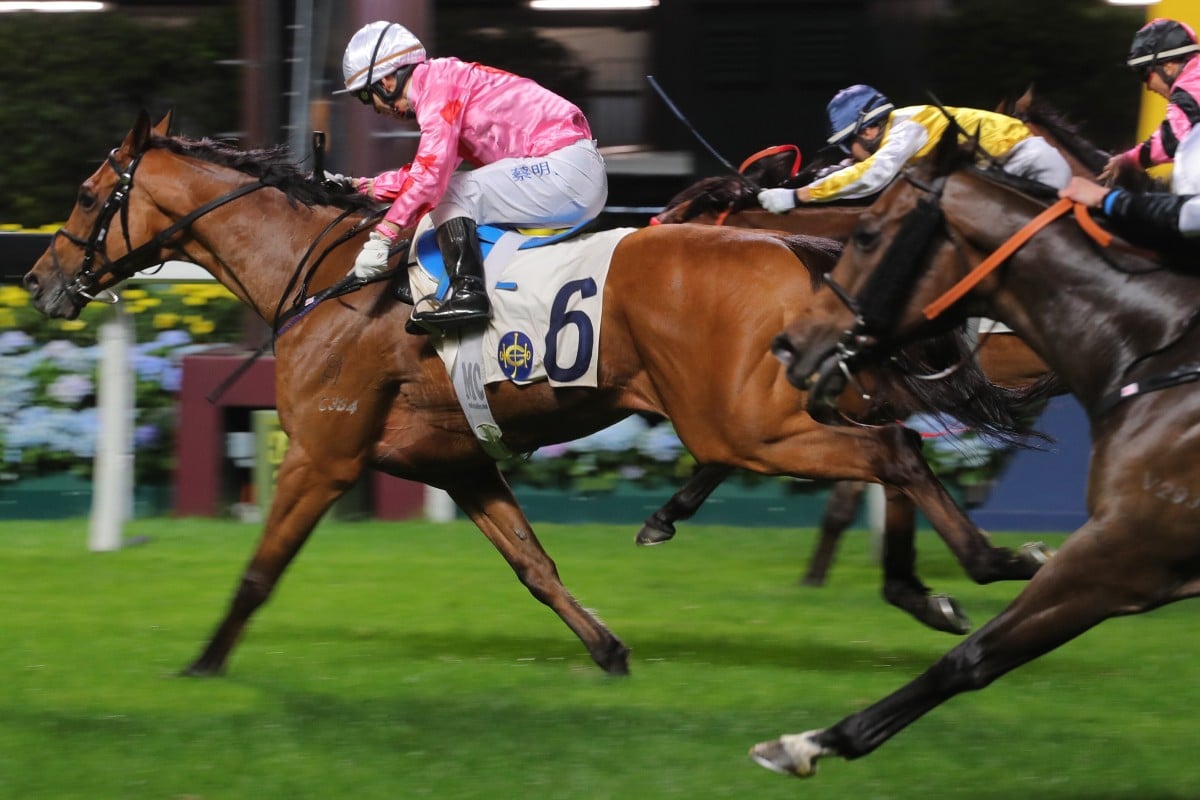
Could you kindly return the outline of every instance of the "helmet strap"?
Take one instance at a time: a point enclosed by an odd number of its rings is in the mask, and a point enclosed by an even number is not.
[[[1169,88],[1172,85],[1173,79],[1168,76],[1165,68],[1168,62],[1159,62],[1152,67],[1152,71],[1160,77],[1165,85]]]
[[[369,85],[370,90],[386,105],[390,108],[403,94],[404,88],[416,65],[412,64],[400,68],[393,73],[397,82],[393,91],[388,92],[384,89],[382,79]],[[407,117],[412,114],[411,110],[405,113]]]

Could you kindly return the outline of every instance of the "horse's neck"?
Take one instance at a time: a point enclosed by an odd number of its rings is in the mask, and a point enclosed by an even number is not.
[[[289,287],[299,269],[306,271],[325,248],[319,246],[311,258],[301,264],[310,247],[337,213],[334,209],[307,206],[290,201],[282,191],[266,187],[232,200],[197,219],[191,227],[192,239],[185,247],[187,256],[205,269],[268,322],[272,321]],[[176,219],[231,192],[247,181],[247,176],[227,168],[202,168],[175,182],[183,191],[178,207],[167,211]],[[338,257],[344,261],[344,252],[339,248]],[[349,264],[336,267],[344,273]]]
[[[1088,240],[1084,233],[1069,222],[1047,227],[1024,245],[1004,266],[1000,287],[990,299],[990,314],[1011,326],[1059,375],[1085,404],[1128,378],[1126,371],[1142,356],[1167,348],[1189,333],[1200,282],[1196,278],[1160,268],[1155,264],[1115,250],[1104,250]],[[1020,226],[1005,230],[1002,215],[988,215],[994,232],[971,242],[986,254],[1000,247]],[[1190,347],[1178,346],[1169,349],[1164,365],[1176,357],[1190,358]],[[1130,272],[1145,273],[1130,279]]]

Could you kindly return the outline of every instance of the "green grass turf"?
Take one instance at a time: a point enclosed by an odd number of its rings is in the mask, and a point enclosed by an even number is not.
[[[682,526],[677,540],[649,550],[632,545],[634,530],[617,526],[538,526],[567,586],[634,650],[630,678],[602,675],[570,631],[527,593],[488,542],[468,524],[323,523],[234,653],[227,676],[210,680],[175,677],[197,653],[221,615],[258,536],[257,528],[230,521],[136,520],[127,533],[152,537],[149,544],[103,555],[86,552],[86,521],[0,523],[0,798],[427,798],[622,798],[909,798],[1153,800],[1200,797],[1195,725],[1200,690],[1194,604],[1180,604],[1137,618],[1115,620],[979,692],[953,699],[861,761],[824,760],[818,776],[805,782],[764,771],[745,756],[756,741],[831,724],[909,681],[957,640],[919,626],[879,599],[879,576],[863,532],[851,534],[824,590],[796,585],[814,532]],[[978,626],[1021,588],[1013,582],[979,588],[967,581],[934,535],[922,533],[920,566],[927,583],[956,595]],[[1027,538],[1005,534],[995,539],[1013,547]]]

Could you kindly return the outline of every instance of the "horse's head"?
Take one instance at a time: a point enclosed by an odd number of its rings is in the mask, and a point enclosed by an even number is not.
[[[1105,166],[1112,154],[1099,148],[1084,136],[1078,127],[1063,114],[1034,94],[1033,88],[1029,87],[1018,99],[1003,102],[997,107],[997,111],[1019,119],[1036,135],[1040,136],[1058,150],[1069,164],[1073,174],[1081,177],[1094,178]]]
[[[147,112],[143,111],[121,145],[110,152],[103,163],[80,187],[76,202],[65,225],[55,233],[47,250],[23,279],[37,310],[51,317],[75,318],[90,300],[113,298],[110,287],[139,270],[158,262],[147,253],[127,259],[133,250],[130,215],[135,173],[152,136],[167,136],[172,116],[169,112],[152,128]]]
[[[825,280],[835,291],[819,295],[810,314],[789,326],[774,340],[773,351],[784,364],[789,381],[809,394],[809,413],[823,421],[835,421],[837,399],[860,368],[881,365],[894,368],[897,358],[912,352],[913,343],[956,333],[968,311],[961,302],[932,322],[921,313],[925,305],[954,284],[977,253],[972,243],[974,230],[1018,224],[999,216],[996,203],[986,197],[973,204],[966,201],[972,193],[986,194],[987,183],[967,176],[977,171],[964,169],[976,159],[973,141],[960,147],[954,136],[946,136],[934,155],[893,182],[859,220],[835,269]],[[952,233],[943,206],[975,209],[956,216]],[[958,385],[952,391],[963,393],[962,381],[973,367],[969,365],[947,380]]]

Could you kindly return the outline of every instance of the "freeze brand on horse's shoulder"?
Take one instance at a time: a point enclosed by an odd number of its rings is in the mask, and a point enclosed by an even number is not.
[[[1195,509],[1200,506],[1200,493],[1187,487],[1157,478],[1147,471],[1143,478],[1143,489],[1157,498],[1191,509]]]

